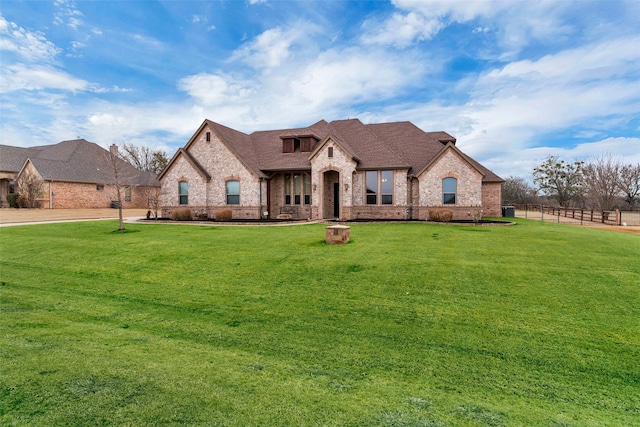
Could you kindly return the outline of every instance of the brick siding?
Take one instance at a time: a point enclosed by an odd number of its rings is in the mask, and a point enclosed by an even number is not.
[[[40,208],[69,209],[111,208],[111,202],[117,200],[116,186],[104,185],[102,190],[98,190],[98,185],[90,183],[55,182],[45,182],[45,196],[39,199]],[[124,186],[122,189],[122,196],[123,208],[149,208],[149,193],[154,191],[155,187],[144,187],[131,187],[131,202],[125,201]],[[48,196],[51,195],[51,203]]]
[[[182,180],[189,182],[189,205],[194,216],[201,215],[213,218],[216,209],[232,208],[233,219],[259,219],[269,204],[271,218],[277,217],[283,207],[293,206],[297,207],[294,217],[300,219],[333,218],[333,186],[337,181],[340,194],[340,219],[428,219],[429,209],[445,207],[454,211],[454,219],[474,219],[481,210],[483,216],[500,216],[500,183],[482,183],[482,174],[471,165],[454,149],[447,150],[440,158],[417,178],[407,178],[407,170],[394,170],[394,192],[392,205],[366,205],[365,171],[356,171],[357,164],[341,146],[330,139],[315,154],[311,161],[311,205],[286,205],[284,198],[284,180],[282,174],[276,174],[268,182],[261,182],[227,147],[209,127],[205,126],[188,147],[189,152],[212,177],[208,183],[184,157],[176,159],[162,181],[162,216],[168,217],[173,209],[178,208],[178,182]],[[442,180],[447,177],[457,178],[456,205],[442,205]],[[225,182],[229,179],[237,179],[241,185],[240,205],[226,205],[226,193]],[[206,132],[211,132],[211,142],[205,139]],[[334,152],[332,157],[327,156],[329,147]],[[267,202],[267,185],[271,200]]]
[[[203,214],[213,219],[215,209],[227,208],[232,209],[234,219],[257,219],[261,217],[261,212],[266,209],[266,184],[261,184],[259,178],[249,171],[227,147],[209,127],[205,127],[191,144],[188,149],[190,153],[213,177],[208,183],[189,162],[183,156],[177,159],[162,179],[162,195],[161,208],[163,217],[169,217],[172,210],[181,207],[189,207],[194,215]],[[240,184],[240,205],[226,205],[226,180],[238,180]],[[187,181],[189,185],[188,204],[183,206],[179,205],[179,181]],[[211,141],[206,141],[206,132],[211,132]]]

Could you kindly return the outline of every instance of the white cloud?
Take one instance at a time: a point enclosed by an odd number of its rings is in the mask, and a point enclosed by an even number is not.
[[[0,81],[0,93],[5,93],[20,90],[40,90],[45,89],[62,90],[75,92],[84,90],[88,88],[88,83],[84,80],[76,78],[66,73],[47,66],[27,66],[19,64],[5,67],[0,72],[2,78]]]
[[[72,29],[77,30],[84,22],[79,18],[83,16],[82,12],[78,9],[73,1],[67,0],[55,0],[54,4],[58,9],[55,14],[54,19],[54,24],[59,25],[66,25]]]
[[[398,13],[394,13],[391,18],[385,22],[369,21],[362,26],[365,31],[362,39],[365,44],[371,44],[390,45],[402,47],[409,46],[417,40],[420,41],[430,39],[445,26],[438,18],[426,17],[419,13],[414,12],[410,12],[405,15]]]
[[[417,41],[422,41],[431,39],[444,28],[453,22],[466,22],[483,15],[493,15],[507,6],[503,3],[495,4],[485,1],[444,1],[422,0],[418,1],[410,0],[395,0],[394,4],[399,11],[394,13],[388,18],[381,21],[376,18],[367,20],[363,25],[364,32],[362,39],[365,44],[377,44],[390,46],[405,47]]]
[[[154,38],[150,37],[140,34],[132,34],[127,37],[133,40],[137,43],[144,46],[146,48],[150,48],[157,51],[163,50],[164,46],[162,42]]]
[[[205,30],[207,31],[211,31],[216,29],[216,25],[207,25],[209,20],[208,20],[207,16],[203,15],[197,15],[193,14],[191,19],[191,23],[194,24],[201,24],[205,25]]]
[[[496,138],[506,129],[517,127],[535,129],[539,132],[565,128],[607,117],[614,119],[616,115],[631,115],[640,110],[640,102],[637,91],[629,90],[637,83],[638,75],[637,64],[640,59],[640,51],[632,47],[640,45],[640,38],[630,38],[604,42],[564,51],[544,57],[536,61],[526,60],[511,63],[500,69],[492,70],[478,79],[472,93],[474,101],[465,106],[466,111],[479,124],[470,135],[470,139],[482,139],[482,133],[488,132],[486,139]]]
[[[128,88],[122,88],[116,85],[113,86],[109,88],[102,87],[98,85],[94,84],[90,84],[87,90],[90,92],[99,94],[106,93],[123,93],[132,92],[132,89]]]
[[[76,119],[81,133],[89,140],[102,144],[121,143],[120,142],[144,139],[146,146],[157,147],[165,147],[178,141],[180,146],[186,142],[185,135],[190,135],[203,121],[202,110],[184,105],[157,103],[130,105],[113,104],[100,101],[90,104]]]
[[[550,0],[531,2],[518,2],[498,0],[455,1],[447,0],[396,0],[392,3],[399,10],[383,21],[372,19],[365,22],[363,39],[366,43],[406,47],[417,41],[429,40],[446,27],[454,23],[468,23],[475,20],[479,22],[471,32],[475,34],[487,33],[490,27],[500,28],[496,33],[502,46],[506,51],[502,53],[502,58],[509,58],[534,40],[542,40],[551,41],[555,38],[568,36],[575,30],[561,18],[562,13],[571,8],[570,2],[559,2]]]
[[[72,76],[65,72],[49,66],[27,66],[23,64],[17,64],[4,67],[0,70],[0,93],[7,93],[22,90],[30,91],[57,91],[80,92],[103,93],[123,93],[131,91],[129,88],[122,88],[116,85],[110,88],[103,87]],[[43,92],[40,92],[41,97],[48,98]]]
[[[405,10],[416,11],[427,17],[435,17],[439,18],[450,17],[449,20],[457,22],[467,22],[481,16],[494,16],[501,11],[510,7],[510,2],[506,1],[489,1],[485,0],[465,1],[437,0],[394,0],[393,3],[398,9]]]
[[[477,76],[464,91],[470,95],[467,100],[456,105],[446,105],[434,100],[394,106],[377,115],[376,120],[411,120],[425,130],[446,130],[458,138],[458,147],[501,175],[528,176],[534,166],[551,153],[565,157],[597,156],[609,152],[637,161],[640,154],[638,138],[615,137],[624,134],[627,123],[635,118],[640,110],[640,100],[638,88],[640,53],[634,46],[640,45],[640,37],[625,37],[565,50],[534,60],[515,61]],[[555,147],[546,141],[557,141],[559,132],[565,135],[562,146],[587,138],[595,142],[575,144],[572,148]],[[611,138],[596,139],[611,134]]]
[[[517,150],[510,152],[506,155],[492,157],[484,160],[484,165],[497,172],[504,178],[511,176],[519,176],[527,179],[531,178],[534,167],[539,166],[550,154],[568,161],[591,160],[610,155],[626,164],[640,164],[640,138],[616,137],[611,137],[600,140],[578,144],[572,147],[540,146]]]
[[[266,69],[278,67],[284,61],[292,57],[291,47],[294,42],[304,34],[302,30],[303,26],[293,25],[291,29],[287,31],[277,28],[271,29],[264,32],[257,37],[252,41],[244,45],[231,56],[230,62],[239,61],[244,63],[255,69]]]
[[[394,97],[421,79],[426,71],[424,66],[414,57],[412,62],[406,57],[376,50],[348,49],[327,51],[314,60],[304,65],[298,74],[293,78],[289,87],[291,91],[289,98],[319,109],[323,106],[343,105],[372,100],[378,101]]]
[[[178,88],[186,92],[204,105],[209,106],[219,105],[245,101],[254,91],[247,83],[222,74],[207,74],[203,73],[197,75],[189,76],[182,79],[178,82]]]
[[[30,32],[12,22],[8,22],[4,17],[0,15],[0,50],[10,51],[16,53],[24,60],[31,62],[37,62],[42,61],[47,62],[51,62],[60,51],[53,43],[49,42],[41,32]]]
[[[629,71],[629,66],[640,61],[640,36],[612,40],[591,44],[545,56],[535,61],[529,60],[523,60],[510,63],[500,70],[494,70],[489,73],[488,78],[503,79],[535,80],[542,79],[554,79],[554,81],[575,82],[576,79],[583,80],[588,80],[614,77],[625,74]],[[634,67],[633,72],[637,72]]]
[[[288,62],[279,67],[277,73],[247,72],[242,77],[218,73],[203,73],[185,77],[178,84],[179,89],[187,93],[206,114],[217,121],[228,120],[225,124],[246,131],[282,126],[305,125],[321,119],[344,118],[347,109],[351,109],[354,104],[370,102],[380,103],[406,93],[430,71],[418,54],[405,52],[396,55],[376,49],[352,48],[328,50],[316,56],[296,57],[295,62]]]
[[[579,144],[572,148],[563,150],[567,157],[578,160],[585,160],[597,158],[609,155],[619,158],[625,163],[640,164],[640,138],[624,137],[612,137],[601,140]]]

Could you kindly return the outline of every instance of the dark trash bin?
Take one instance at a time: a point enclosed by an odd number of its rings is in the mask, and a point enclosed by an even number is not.
[[[503,206],[502,209],[502,216],[505,217],[515,217],[515,207],[513,206]]]

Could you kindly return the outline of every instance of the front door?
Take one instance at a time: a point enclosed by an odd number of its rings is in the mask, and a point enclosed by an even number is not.
[[[333,201],[334,206],[333,209],[333,215],[335,218],[339,218],[340,214],[340,208],[339,210],[340,205],[339,194],[340,194],[339,189],[339,183],[335,182],[333,185],[334,200]]]
[[[326,219],[339,217],[340,211],[339,188],[340,176],[338,172],[333,170],[330,170],[323,173],[322,178],[322,211],[321,213],[322,217]]]

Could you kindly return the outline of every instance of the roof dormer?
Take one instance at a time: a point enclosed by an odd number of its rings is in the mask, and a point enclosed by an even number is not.
[[[320,138],[314,135],[286,135],[280,137],[282,140],[282,153],[307,152],[312,152]]]

